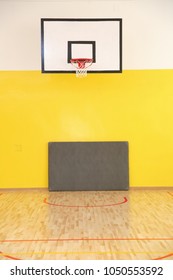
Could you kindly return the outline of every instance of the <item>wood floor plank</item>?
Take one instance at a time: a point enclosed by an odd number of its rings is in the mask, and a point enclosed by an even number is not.
[[[51,193],[46,190],[33,190],[24,191],[20,190],[8,191],[1,191],[0,202],[0,259],[16,258],[23,259],[103,259],[155,259],[160,258],[173,259],[173,197],[166,189],[149,191],[145,190],[122,191],[60,192]]]

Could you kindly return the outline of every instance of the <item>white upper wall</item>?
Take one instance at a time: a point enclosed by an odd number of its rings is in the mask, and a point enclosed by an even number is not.
[[[4,1],[0,0],[0,70],[41,70],[41,43],[40,18],[123,18],[123,69],[173,69],[173,0],[114,0],[110,1],[106,0],[82,0],[78,1],[68,0],[56,0],[46,1],[36,0],[10,1],[8,0]]]

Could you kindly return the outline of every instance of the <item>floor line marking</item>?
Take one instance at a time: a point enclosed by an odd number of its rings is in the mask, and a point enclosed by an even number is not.
[[[48,255],[65,254],[97,254],[163,254],[166,252],[155,251],[157,252],[153,251],[148,252],[142,251],[131,251],[103,251],[105,252],[97,251],[87,251],[85,252],[71,251],[53,252],[46,252],[42,251],[44,252],[16,252],[15,255],[26,255],[41,254]],[[167,255],[165,256],[172,256],[173,254],[173,253],[171,253]],[[10,255],[14,253],[7,252],[9,253],[5,253],[6,254]],[[4,255],[4,252],[3,254]]]
[[[0,252],[0,256],[1,255],[6,258],[14,260],[21,260],[21,259],[14,257],[10,255],[6,254],[2,252]]]
[[[123,198],[125,199],[121,202],[116,203],[112,204],[102,205],[96,205],[94,206],[90,205],[92,206],[82,205],[76,205],[78,206],[73,205],[69,205],[57,204],[51,203],[47,201],[47,198],[44,198],[43,202],[46,204],[53,206],[62,207],[78,208],[88,208],[103,207],[109,207],[118,205],[126,203],[128,201],[126,197]]]
[[[61,242],[65,241],[67,242],[84,241],[139,241],[137,240],[142,241],[172,241],[173,239],[173,237],[164,237],[166,238],[159,237],[161,238],[157,237],[159,238],[63,238],[45,239],[30,239],[10,240],[0,240],[0,243],[5,243],[30,242]]]
[[[172,255],[173,257],[173,253],[171,253],[167,255],[160,257],[152,259],[154,260],[160,260],[171,257]]]

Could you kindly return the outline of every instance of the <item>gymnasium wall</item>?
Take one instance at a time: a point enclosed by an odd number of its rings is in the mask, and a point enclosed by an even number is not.
[[[48,187],[48,155],[47,142],[55,141],[129,141],[130,181],[130,186],[173,186],[172,160],[173,156],[173,132],[172,128],[173,118],[173,52],[173,41],[172,30],[173,18],[171,12],[172,2],[168,0],[111,1],[39,1],[0,1],[0,129],[0,188],[23,188]],[[123,74],[90,74],[86,79],[78,79],[72,74],[41,74],[40,58],[40,17],[89,17],[94,17],[123,17]]]

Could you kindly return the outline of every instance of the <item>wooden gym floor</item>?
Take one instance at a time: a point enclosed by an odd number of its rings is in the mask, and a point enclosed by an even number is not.
[[[173,188],[161,189],[131,189],[127,192],[123,191],[83,192],[54,192],[50,193],[46,190],[0,190],[0,259],[47,260],[51,259],[58,260],[117,260],[139,260],[164,259],[173,260]]]

